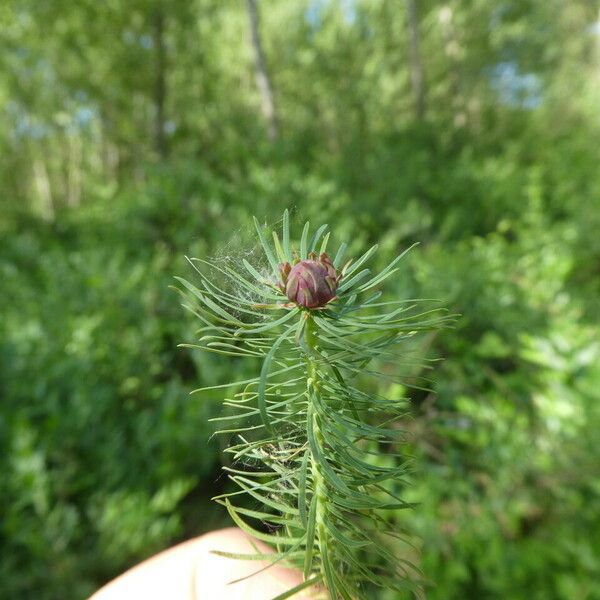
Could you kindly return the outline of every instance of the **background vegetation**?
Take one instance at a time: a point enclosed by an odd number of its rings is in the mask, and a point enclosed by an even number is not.
[[[422,539],[421,567],[433,583],[430,599],[600,599],[600,355],[600,4],[595,0],[267,0],[78,0],[9,0],[0,6],[0,583],[0,598],[82,598],[125,568],[168,545],[226,523],[225,514],[208,499],[225,485],[219,471],[222,457],[206,420],[218,410],[217,398],[188,397],[189,389],[227,380],[238,364],[176,349],[177,342],[193,340],[195,325],[170,289],[173,274],[189,275],[183,255],[236,257],[252,213],[269,221],[289,205],[300,219],[327,222],[358,251],[380,240],[382,262],[415,241],[423,242],[389,290],[397,295],[445,298],[452,309],[464,315],[455,330],[427,339],[423,350],[429,357],[445,357],[432,372],[435,394],[413,393],[410,452],[416,459],[410,498],[423,504],[402,523]]]

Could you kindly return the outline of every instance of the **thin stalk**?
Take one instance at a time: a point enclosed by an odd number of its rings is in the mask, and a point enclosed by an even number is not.
[[[307,416],[307,428],[310,419],[315,438],[321,448],[324,444],[323,436],[320,426],[319,418],[314,403],[314,396],[320,393],[320,381],[318,369],[317,334],[317,329],[311,314],[306,317],[306,324],[304,330],[304,340],[308,351],[306,355],[307,369],[307,401],[308,405]],[[325,517],[327,509],[327,492],[325,479],[321,471],[321,467],[315,457],[310,455],[310,470],[313,482],[316,506],[315,513],[315,535],[320,557],[326,552],[327,540],[327,534],[325,522]],[[322,559],[320,565],[321,575],[325,581],[326,575]]]

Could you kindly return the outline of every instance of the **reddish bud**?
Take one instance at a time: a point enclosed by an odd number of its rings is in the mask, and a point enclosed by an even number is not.
[[[339,280],[336,270],[328,255],[324,252],[318,259],[316,253],[311,253],[308,260],[301,260],[291,267],[289,263],[282,263],[279,267],[281,278],[280,289],[286,294],[290,301],[306,308],[317,308],[322,307],[335,298]]]

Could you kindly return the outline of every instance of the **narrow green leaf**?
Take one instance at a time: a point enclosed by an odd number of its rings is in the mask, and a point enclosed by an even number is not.
[[[318,254],[322,254],[326,252],[330,235],[331,232],[327,232],[327,233],[324,237]]]
[[[298,509],[302,525],[306,528],[307,526],[306,497],[306,484],[309,455],[309,450],[307,449],[304,454],[300,468],[298,478]]]
[[[235,335],[237,336],[242,334],[259,333],[269,331],[285,323],[291,319],[299,312],[299,308],[294,308],[278,319],[270,321],[260,326],[247,329],[241,328],[236,331]]]
[[[322,581],[322,577],[319,575],[307,580],[285,592],[271,599],[274,600],[285,600],[293,596],[299,592],[303,590],[311,587],[317,584]]]
[[[378,248],[378,244],[375,244],[353,263],[347,268],[345,273],[345,277],[347,277],[357,270],[359,268],[376,252]]]
[[[363,292],[373,288],[381,283],[386,279],[398,271],[397,268],[389,271],[385,273],[386,274],[381,273],[377,275],[359,287],[358,290],[359,292]]]
[[[332,568],[332,573],[337,586],[337,589],[344,600],[354,600],[352,596],[349,592],[349,586],[348,582],[343,581],[341,576],[339,572]]]
[[[287,259],[278,237],[277,232],[273,231],[272,233],[274,244],[278,258],[280,263],[284,263],[287,262]]]
[[[264,541],[268,543],[275,544],[293,546],[301,542],[303,538],[293,537],[288,536],[267,534],[255,529],[246,523],[237,513],[234,507],[230,504],[228,500],[225,500],[227,509],[234,523],[244,531],[256,539]]]
[[[346,384],[338,368],[332,363],[330,365],[338,382],[342,388],[346,388]],[[354,403],[350,403],[350,410],[352,411],[353,415],[358,422],[360,419],[355,407]]]
[[[333,574],[334,570],[329,557],[329,551],[327,543],[323,543],[321,549],[321,559],[323,567],[326,585],[329,592],[332,598],[337,598],[338,587],[334,578]]]
[[[324,224],[319,227],[315,232],[312,237],[308,246],[308,252],[312,252],[315,251],[317,245],[321,237],[327,229],[328,225]]]
[[[276,560],[281,557],[285,557],[286,553],[276,553],[276,552],[267,554],[265,553],[235,553],[217,550],[211,550],[210,553],[227,558],[242,560],[256,561],[259,560],[270,560],[268,561]]]
[[[414,243],[393,260],[390,264],[371,280],[363,284],[359,289],[360,292],[363,292],[381,283],[395,272],[397,271],[396,266],[408,252],[410,252],[419,243]]]
[[[251,496],[255,498],[260,502],[284,514],[288,514],[296,516],[298,512],[297,508],[293,506],[289,506],[282,502],[277,502],[267,495],[259,493],[264,490],[269,495],[272,491],[271,487],[267,484],[261,485],[251,481],[245,477],[241,476],[232,476],[232,480],[246,492]]]
[[[306,580],[310,574],[312,563],[316,530],[316,518],[317,498],[314,493],[311,501],[307,523],[306,538],[306,542],[303,573]]]
[[[343,262],[347,248],[348,247],[346,243],[342,243],[339,248],[337,252],[333,262],[333,263],[337,270]]]
[[[305,340],[303,335],[307,320],[305,316],[309,313],[305,313],[304,318],[299,319],[298,324],[295,336],[295,343],[302,348],[308,355],[309,351],[307,347],[306,348]]]
[[[278,271],[278,263],[262,231],[262,228],[257,218],[253,217],[256,230],[258,234],[261,245],[273,270],[276,275]]]
[[[205,264],[211,268],[220,272],[232,280],[235,285],[240,285],[252,293],[256,294],[265,298],[278,300],[281,298],[275,295],[267,289],[263,288],[262,289],[257,287],[247,280],[234,270],[224,264],[222,268],[216,265],[202,259],[192,259],[195,261]],[[267,283],[269,278],[261,277],[261,283]],[[201,271],[194,265],[192,266],[202,275]]]
[[[266,278],[262,275],[245,259],[242,260],[242,261],[245,267],[248,271],[259,283],[264,283],[266,282]]]
[[[307,221],[304,226],[301,239],[300,250],[300,259],[307,259],[307,243],[310,223]]]
[[[292,258],[290,244],[290,233],[289,212],[287,208],[286,208],[283,214],[283,229],[282,233],[283,237],[283,248],[285,256],[287,261],[291,262]]]
[[[259,380],[258,391],[258,405],[263,422],[267,430],[272,433],[273,432],[268,414],[266,403],[266,391],[267,381],[272,360],[278,348],[288,335],[292,328],[287,328],[274,343],[266,357],[263,363]]]
[[[357,548],[364,547],[371,544],[373,542],[369,540],[358,540],[351,538],[345,534],[333,524],[332,520],[328,520],[328,532],[334,537],[338,544],[351,548]]]
[[[283,560],[288,558],[294,554],[296,554],[297,549],[300,545],[300,541],[298,544],[290,548],[268,564],[261,568],[249,574],[244,576],[228,582],[228,586],[246,580],[259,574],[271,568],[275,565]]]
[[[370,274],[370,269],[364,269],[349,279],[345,278],[339,288],[339,292],[343,292],[350,289],[354,286],[360,281],[366,277]]]
[[[353,492],[347,485],[344,480],[339,477],[328,462],[326,458],[323,454],[316,438],[314,431],[313,419],[310,417],[307,421],[307,436],[309,443],[311,452],[313,459],[317,461],[320,466],[329,485],[333,488],[337,489],[340,493],[350,495],[358,495],[358,492]]]
[[[242,322],[219,306],[209,298],[207,293],[201,291],[194,285],[182,278],[176,277],[177,280],[181,283],[201,302],[227,323],[233,323],[242,324]]]

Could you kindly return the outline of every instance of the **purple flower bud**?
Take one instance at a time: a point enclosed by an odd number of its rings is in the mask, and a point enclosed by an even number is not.
[[[287,296],[289,300],[306,308],[317,308],[322,307],[335,298],[339,281],[339,277],[328,255],[324,253],[319,257],[312,252],[308,260],[301,260],[292,267],[287,263],[280,264],[281,283],[279,287]]]

